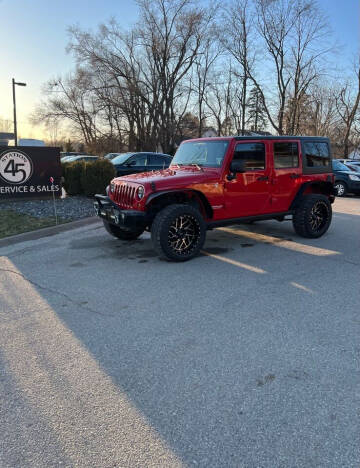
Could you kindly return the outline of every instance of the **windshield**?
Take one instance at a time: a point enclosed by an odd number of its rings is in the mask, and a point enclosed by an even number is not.
[[[350,169],[348,167],[339,161],[333,160],[332,163],[333,170],[344,171],[348,171],[349,173]]]
[[[178,165],[195,165],[207,167],[221,167],[223,159],[229,144],[229,140],[218,140],[214,141],[200,141],[188,142],[181,144],[174,157],[171,163],[171,166]]]
[[[111,160],[112,163],[115,164],[122,164],[133,154],[131,153],[122,153],[124,154],[119,154],[119,155],[112,159]]]
[[[347,164],[347,167],[351,169],[351,170],[356,172],[360,172],[360,166],[355,165],[351,165]]]

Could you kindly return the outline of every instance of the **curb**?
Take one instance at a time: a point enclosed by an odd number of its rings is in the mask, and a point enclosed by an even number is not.
[[[45,237],[53,236],[54,235],[71,230],[85,226],[95,224],[100,222],[99,218],[94,216],[95,217],[89,217],[55,226],[48,227],[39,229],[0,239],[0,248],[12,245],[31,240],[36,240]]]

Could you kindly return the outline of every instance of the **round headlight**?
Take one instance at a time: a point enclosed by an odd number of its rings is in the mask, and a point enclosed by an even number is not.
[[[140,201],[144,196],[144,188],[143,186],[139,186],[137,190],[137,196]]]

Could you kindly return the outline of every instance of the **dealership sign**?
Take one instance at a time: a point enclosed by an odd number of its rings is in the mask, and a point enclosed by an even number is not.
[[[59,196],[61,193],[61,169],[59,148],[47,147],[0,147],[0,199],[17,198],[44,198],[52,196],[52,194]]]

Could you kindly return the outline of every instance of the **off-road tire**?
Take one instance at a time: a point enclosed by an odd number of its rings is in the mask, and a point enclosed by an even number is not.
[[[103,223],[106,230],[113,236],[119,239],[124,240],[134,240],[138,238],[144,231],[144,229],[139,229],[135,231],[126,231],[117,226],[111,224],[105,220],[103,220]]]
[[[341,181],[336,181],[334,185],[334,187],[336,191],[336,196],[338,197],[342,197],[346,196],[348,192],[348,188],[345,182]]]
[[[309,195],[305,195],[296,209],[295,213],[293,216],[293,225],[296,233],[301,236],[307,238],[317,238],[322,236],[328,229],[330,225],[332,217],[332,210],[330,202],[326,196],[318,194],[313,194]],[[318,223],[320,218],[322,218],[318,226],[314,228],[314,224]]]
[[[206,233],[206,225],[200,211],[190,205],[182,204],[174,204],[168,206],[163,209],[155,216],[151,229],[151,237],[154,249],[160,257],[179,262],[186,261],[198,255],[205,241]],[[188,248],[183,247],[183,251],[180,250],[185,241],[185,246],[189,244]],[[182,232],[181,222],[184,227]]]

